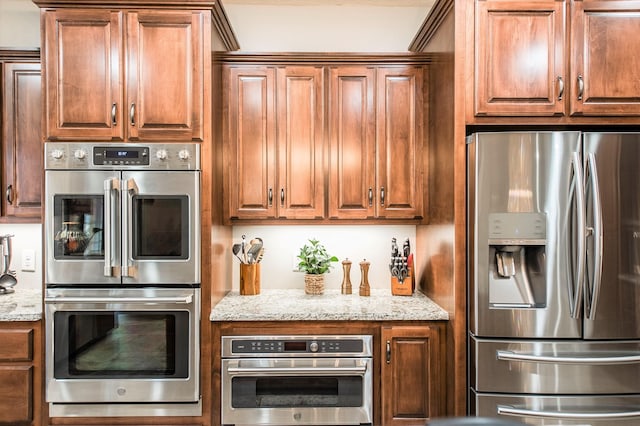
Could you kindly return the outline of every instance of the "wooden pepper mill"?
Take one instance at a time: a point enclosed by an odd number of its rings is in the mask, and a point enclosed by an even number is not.
[[[363,261],[359,263],[361,270],[361,280],[359,290],[359,296],[370,296],[370,288],[368,280],[368,273],[370,262],[368,262],[364,258]]]
[[[352,294],[352,285],[350,279],[350,270],[352,262],[347,259],[342,262],[343,268],[343,279],[341,287],[341,294]]]

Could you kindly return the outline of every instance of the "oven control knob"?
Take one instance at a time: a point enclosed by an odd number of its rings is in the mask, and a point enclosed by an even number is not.
[[[309,348],[311,352],[317,352],[319,348],[318,345],[318,343],[314,341],[310,343]]]
[[[157,151],[156,154],[157,159],[162,160],[166,160],[168,155],[166,150],[165,149],[161,149]]]
[[[190,154],[188,150],[184,149],[178,152],[178,157],[182,160],[187,160],[190,158]]]
[[[86,157],[86,153],[83,149],[79,149],[75,151],[74,152],[74,157],[79,160],[81,160],[85,158]]]
[[[53,149],[50,154],[52,158],[56,159],[57,160],[61,159],[64,155],[64,151],[60,149]]]

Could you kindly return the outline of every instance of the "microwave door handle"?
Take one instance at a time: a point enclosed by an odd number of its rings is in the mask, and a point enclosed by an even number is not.
[[[570,317],[576,319],[580,317],[580,309],[582,301],[584,282],[586,234],[585,231],[586,227],[585,225],[586,219],[584,193],[584,178],[582,166],[579,153],[575,152],[572,154],[571,165],[570,204],[575,197],[577,208],[577,250],[574,251],[572,239],[571,250],[571,254],[574,258],[572,264],[576,265],[576,271],[574,277],[574,283],[568,280],[570,304]],[[570,233],[572,227],[568,227]]]
[[[125,297],[119,298],[115,297],[111,298],[107,297],[45,297],[44,302],[49,303],[61,304],[66,303],[80,303],[103,304],[107,304],[111,305],[116,304],[139,304],[152,305],[169,303],[172,304],[193,304],[193,297],[190,295],[185,297],[163,297],[143,298]]]
[[[113,276],[113,252],[115,245],[115,220],[116,214],[114,210],[115,206],[113,202],[112,193],[113,191],[118,189],[119,185],[118,179],[112,178],[104,181],[104,228],[103,232],[104,246],[104,276],[109,277]]]
[[[593,215],[593,227],[590,234],[594,241],[593,261],[594,269],[592,281],[590,286],[591,292],[588,299],[589,303],[586,306],[587,310],[585,314],[586,318],[591,320],[595,319],[596,310],[600,293],[603,261],[602,259],[603,245],[603,230],[602,209],[596,160],[594,153],[589,153],[587,157],[587,165],[588,177],[591,184]]]
[[[238,367],[228,367],[227,370],[229,374],[239,376],[255,375],[262,376],[270,376],[275,374],[280,375],[299,375],[303,373],[314,375],[354,375],[352,374],[361,375],[366,373],[366,365],[361,366],[349,367],[332,367],[328,368],[314,367]]]
[[[122,195],[123,210],[122,227],[122,277],[131,277],[132,275],[129,269],[133,269],[130,265],[129,259],[132,249],[131,245],[132,227],[132,212],[133,196],[138,193],[138,188],[133,178],[123,180]]]
[[[531,417],[538,418],[573,419],[585,420],[590,419],[596,420],[617,419],[640,418],[640,410],[628,411],[596,412],[583,412],[559,411],[537,410],[522,409],[504,405],[497,405],[497,414],[505,416]]]

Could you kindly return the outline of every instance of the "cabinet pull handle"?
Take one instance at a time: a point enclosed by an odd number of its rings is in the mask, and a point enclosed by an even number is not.
[[[577,99],[581,101],[583,98],[584,86],[583,77],[580,73],[577,78],[578,82],[578,94]]]
[[[380,190],[380,205],[383,206],[385,205],[385,188],[382,186]]]
[[[281,188],[280,195],[281,206],[283,206],[284,208],[285,194],[284,188]]]
[[[130,124],[131,126],[135,126],[135,103],[131,103],[130,110]]]
[[[271,207],[273,203],[273,190],[270,186],[268,189],[268,206]]]
[[[391,347],[390,340],[387,340],[386,343],[386,363],[389,364],[390,364],[391,360]]]
[[[7,186],[6,193],[6,197],[7,201],[11,206],[13,203],[13,195],[12,186],[11,184]]]
[[[112,121],[112,126],[116,127],[115,126],[117,125],[117,105],[114,101],[114,103],[112,103],[111,115]]]
[[[368,192],[368,198],[369,206],[370,208],[373,204],[373,190],[370,186]]]
[[[560,76],[557,77],[558,83],[558,101],[561,101],[564,93],[564,85],[563,78]]]

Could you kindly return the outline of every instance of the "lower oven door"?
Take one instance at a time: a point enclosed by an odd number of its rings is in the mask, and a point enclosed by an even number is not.
[[[372,358],[311,358],[279,359],[222,359],[222,425],[356,425],[372,423]]]
[[[46,289],[45,304],[46,338],[46,398],[49,403],[126,403],[199,402],[199,350],[200,288],[80,289]]]

